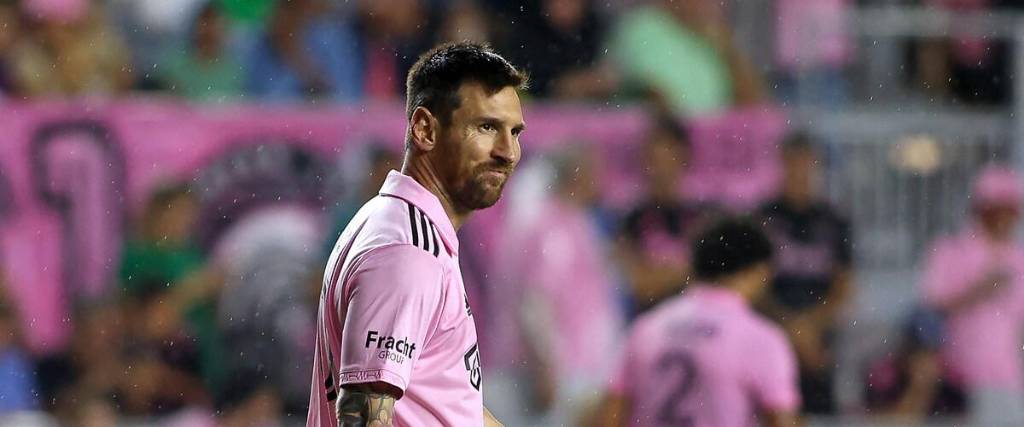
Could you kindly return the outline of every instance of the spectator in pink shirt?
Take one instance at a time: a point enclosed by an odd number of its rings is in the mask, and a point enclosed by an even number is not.
[[[972,196],[973,220],[957,234],[938,240],[931,249],[925,264],[921,286],[925,304],[944,313],[947,324],[948,336],[942,349],[945,366],[967,391],[970,415],[979,425],[992,426],[1024,425],[1024,371],[1020,360],[1024,318],[1024,248],[1014,240],[1022,194],[1018,175],[1011,170],[1000,167],[988,167],[982,171],[975,184]]]
[[[848,82],[844,73],[846,66],[852,62],[855,38],[849,27],[849,12],[853,2],[849,0],[775,0],[776,29],[775,56],[780,74],[776,91],[784,101],[796,101],[802,104],[810,103],[827,107],[835,107],[846,102],[848,97]]]
[[[594,178],[593,161],[583,147],[571,147],[549,157],[554,182],[540,199],[536,212],[524,225],[514,226],[508,236],[502,261],[503,276],[502,301],[493,307],[507,311],[501,315],[505,321],[516,324],[515,331],[521,344],[508,346],[524,349],[508,376],[520,383],[525,376],[530,387],[514,389],[526,403],[511,403],[506,393],[495,394],[508,416],[495,407],[495,413],[510,424],[576,425],[586,406],[598,397],[596,393],[605,382],[610,369],[608,357],[616,347],[623,323],[622,313],[615,294],[615,275],[610,262],[609,245],[589,209],[598,195]]]

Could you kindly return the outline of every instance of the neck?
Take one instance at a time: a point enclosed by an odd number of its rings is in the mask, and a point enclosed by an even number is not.
[[[742,299],[749,304],[752,304],[759,294],[759,290],[762,285],[758,284],[750,283],[750,281],[743,278],[740,278],[730,278],[721,280],[720,285],[723,289],[727,289],[736,293],[741,296]]]
[[[435,167],[422,155],[407,154],[400,172],[412,178],[438,198],[445,212],[452,224],[455,230],[459,230],[470,214],[469,210],[457,209],[450,192],[442,184]]]

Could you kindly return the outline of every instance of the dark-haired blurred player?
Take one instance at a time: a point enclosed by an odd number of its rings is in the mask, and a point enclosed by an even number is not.
[[[624,217],[616,252],[629,283],[635,313],[642,313],[683,288],[690,273],[690,242],[694,233],[713,211],[707,206],[700,206],[683,199],[680,192],[681,180],[689,164],[692,149],[688,130],[674,117],[668,114],[656,114],[651,119],[643,149],[644,181],[645,193],[642,200]]]
[[[384,182],[379,195],[364,205],[342,233],[327,264],[320,304],[308,426],[462,426],[501,425],[483,408],[480,360],[475,326],[459,267],[459,248],[456,231],[473,211],[495,205],[508,178],[520,159],[519,135],[525,127],[518,92],[525,84],[526,76],[486,46],[470,43],[442,45],[424,54],[411,69],[407,80],[407,130],[405,158],[401,173],[392,171]]]
[[[797,424],[799,397],[795,357],[783,332],[775,325],[752,310],[750,304],[764,291],[771,276],[772,246],[761,230],[745,221],[725,218],[700,234],[694,242],[693,270],[698,280],[684,294],[670,298],[637,320],[629,334],[620,364],[611,382],[604,420],[606,427],[643,426],[739,427],[759,424],[766,426],[788,426]]]

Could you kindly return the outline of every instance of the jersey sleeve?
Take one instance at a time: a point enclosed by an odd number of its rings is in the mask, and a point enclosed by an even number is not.
[[[373,250],[361,260],[348,280],[346,295],[343,300],[345,316],[341,345],[341,365],[339,376],[341,384],[385,382],[404,391],[410,383],[413,367],[421,354],[427,338],[438,318],[441,305],[443,269],[439,260],[418,247],[407,245],[397,245]]]
[[[774,411],[796,412],[800,406],[800,398],[796,358],[789,342],[781,331],[774,329],[768,329],[762,339],[750,341],[762,343],[756,350],[747,354],[756,355],[747,366],[751,368],[750,375],[752,379],[752,393],[759,408],[763,410]]]

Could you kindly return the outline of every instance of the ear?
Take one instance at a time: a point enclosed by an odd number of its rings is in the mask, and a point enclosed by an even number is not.
[[[427,152],[431,151],[436,145],[440,128],[438,119],[427,109],[421,106],[415,109],[410,120],[411,136],[412,145],[422,151]]]

